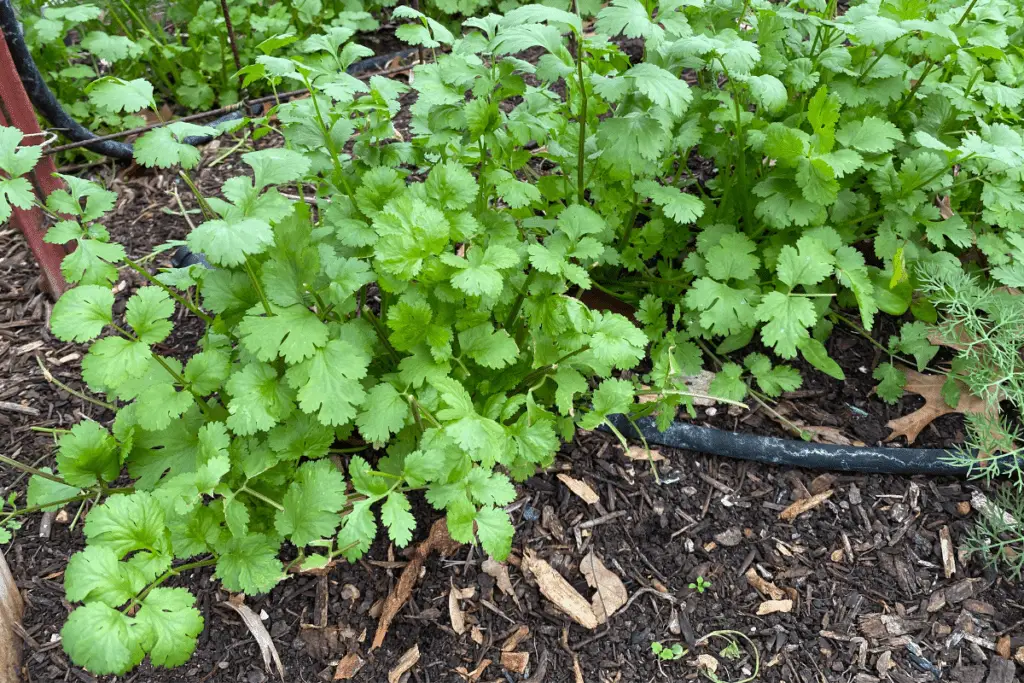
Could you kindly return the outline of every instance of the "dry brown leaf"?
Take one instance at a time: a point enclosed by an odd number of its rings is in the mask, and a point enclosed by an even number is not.
[[[788,613],[792,611],[793,605],[793,600],[789,599],[781,600],[769,600],[761,603],[757,610],[757,615],[762,616],[780,612]]]
[[[388,672],[388,683],[397,683],[403,674],[414,666],[420,660],[420,652],[417,644],[415,644],[401,656],[397,664]]]
[[[471,640],[478,645],[483,645],[485,638],[482,629],[478,626],[473,626],[470,631],[471,635]]]
[[[833,494],[835,490],[829,490],[804,499],[799,500],[793,503],[780,513],[779,518],[784,521],[791,521],[800,515],[813,509],[819,506]]]
[[[556,475],[558,479],[569,488],[572,492],[583,500],[589,505],[597,503],[600,499],[597,493],[588,485],[584,482],[563,473]]]
[[[459,604],[460,592],[455,587],[452,581],[448,599],[448,603],[451,625],[456,634],[461,635],[465,633],[466,629],[465,617]]]
[[[484,573],[495,579],[497,586],[502,593],[511,597],[517,606],[519,606],[519,599],[512,585],[507,565],[496,561],[489,557],[482,564],[482,569]]]
[[[700,669],[712,676],[715,674],[718,668],[719,664],[718,660],[713,656],[706,654],[700,654],[697,658],[697,664]],[[713,677],[712,680],[716,680]]]
[[[759,575],[753,567],[750,567],[745,574],[748,583],[760,593],[774,600],[780,600],[785,597],[785,593],[775,584],[764,579]]]
[[[943,220],[950,218],[955,214],[951,207],[951,199],[950,195],[944,195],[935,197],[935,203],[939,210],[940,215]]]
[[[627,602],[629,596],[626,587],[618,576],[606,568],[599,558],[591,550],[580,562],[580,570],[589,585],[596,589],[591,605],[593,613],[597,618],[599,624],[603,623]]]
[[[341,659],[336,669],[334,676],[334,680],[349,680],[353,678],[364,665],[365,661],[355,653],[351,652]]]
[[[429,533],[428,538],[417,546],[409,562],[403,570],[396,585],[384,602],[377,628],[370,650],[380,647],[395,616],[408,599],[417,580],[425,559],[435,550],[443,556],[450,554],[459,548],[461,544],[453,540],[448,533],[446,520],[442,518],[434,522]]]
[[[667,459],[658,451],[653,449],[648,450],[638,445],[632,445],[624,453],[625,457],[631,460],[638,461],[648,461],[649,458],[652,461],[659,462]]]
[[[926,375],[909,368],[904,370],[907,378],[905,390],[922,396],[926,403],[919,409],[907,415],[890,421],[886,425],[893,431],[885,441],[892,441],[901,436],[907,439],[908,444],[913,443],[924,428],[937,418],[950,413],[975,414],[983,414],[995,418],[998,412],[998,404],[991,404],[987,401],[970,393],[967,388],[961,385],[960,398],[955,409],[948,406],[941,392],[947,378],[943,375]]]
[[[512,673],[523,674],[527,669],[529,662],[529,653],[525,652],[501,652],[500,662],[503,668]]]
[[[524,625],[520,625],[515,632],[506,639],[502,644],[500,649],[504,652],[512,651],[516,649],[522,641],[529,636],[530,630],[528,626]]]
[[[579,624],[589,629],[595,629],[598,625],[598,620],[589,602],[577,591],[556,571],[544,560],[536,557],[528,550],[524,555],[522,562],[522,569],[533,575],[543,595],[562,611]]]
[[[483,659],[480,663],[473,671],[469,671],[466,667],[457,667],[455,670],[463,679],[469,683],[474,683],[479,680],[487,668],[493,661],[489,659]]]
[[[260,650],[267,672],[271,671],[271,661],[283,682],[285,675],[284,668],[277,650],[270,635],[259,616],[243,602],[244,597],[241,593],[230,597],[227,601],[221,602],[220,604],[231,609],[237,613],[256,641]]]

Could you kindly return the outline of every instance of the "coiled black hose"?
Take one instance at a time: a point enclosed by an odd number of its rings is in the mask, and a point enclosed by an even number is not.
[[[963,476],[969,474],[969,468],[949,461],[954,452],[938,449],[858,447],[813,443],[733,432],[676,421],[664,433],[658,430],[652,417],[635,421],[639,431],[623,416],[617,414],[609,419],[625,437],[636,438],[642,435],[649,443],[721,456],[770,464],[813,469],[887,474],[918,474]]]
[[[83,142],[97,137],[67,113],[44,81],[25,42],[18,19],[11,0],[0,0],[0,25],[7,43],[20,78],[30,99],[38,112],[54,127],[60,130],[66,137],[75,142]],[[133,157],[133,146],[129,143],[112,140],[102,140],[86,146],[89,150],[112,158],[129,160]],[[404,50],[395,53],[369,58],[355,63],[348,69],[353,75],[373,70],[379,65],[397,57],[403,57],[414,54],[416,50]],[[242,110],[236,110],[205,125],[214,126],[226,122],[243,118],[245,114]],[[195,146],[206,144],[214,138],[210,135],[186,136],[181,142]]]

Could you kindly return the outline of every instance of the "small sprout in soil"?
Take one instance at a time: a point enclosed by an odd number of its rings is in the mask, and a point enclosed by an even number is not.
[[[729,645],[728,645],[719,652],[720,657],[733,661],[738,659],[742,656],[742,652],[739,647],[738,642],[734,641],[730,641]]]
[[[696,590],[698,593],[703,594],[706,590],[712,586],[712,582],[707,580],[702,576],[698,576],[695,583],[691,583],[687,586],[692,590]]]
[[[687,653],[682,645],[678,643],[674,644],[670,647],[656,641],[651,642],[651,650],[659,659],[668,661],[681,659]]]

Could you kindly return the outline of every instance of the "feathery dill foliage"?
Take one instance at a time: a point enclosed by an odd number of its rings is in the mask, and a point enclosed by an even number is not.
[[[994,484],[996,479],[1006,477],[1011,481],[999,484],[995,497],[986,509],[980,510],[974,527],[965,541],[965,548],[1019,580],[1024,571],[1024,466],[1022,462],[1021,431],[1017,423],[1024,407],[1024,358],[1020,355],[1024,344],[1024,299],[1018,290],[986,284],[957,268],[947,268],[922,276],[923,291],[940,311],[941,318],[933,328],[933,340],[956,351],[949,376],[961,381],[967,390],[991,403],[1012,407],[1015,416],[1011,419],[994,409],[991,414],[970,414],[965,416],[968,436],[965,446],[949,458],[953,463],[970,468],[970,475]],[[945,399],[953,406],[959,401],[958,388]]]
[[[101,227],[114,195],[78,178],[48,200],[49,211],[65,215],[47,239],[78,244],[63,266],[75,287],[54,306],[53,333],[64,340],[92,343],[82,365],[85,382],[117,412],[111,428],[85,421],[60,438],[56,473],[33,477],[30,504],[47,505],[78,496],[108,496],[86,518],[87,549],[71,558],[65,583],[68,601],[79,603],[62,632],[71,659],[97,673],[123,673],[143,660],[170,667],[188,660],[203,622],[190,593],[163,584],[185,570],[210,565],[227,590],[261,594],[288,577],[287,568],[310,568],[364,554],[382,526],[395,545],[409,544],[416,526],[408,494],[417,490],[446,515],[450,535],[500,558],[509,552],[514,531],[504,507],[516,496],[513,484],[546,465],[576,426],[593,429],[614,413],[656,414],[663,425],[691,402],[683,377],[701,369],[703,348],[729,354],[759,336],[766,350],[723,365],[710,391],[737,401],[753,390],[770,397],[800,386],[800,374],[782,361],[800,357],[836,378],[843,374],[822,343],[845,307],[869,330],[878,311],[935,321],[935,309],[912,300],[919,272],[960,267],[960,256],[975,249],[1000,284],[1018,286],[1024,252],[1013,232],[1024,227],[1023,148],[1019,118],[1024,62],[1012,48],[1021,31],[1020,6],[1000,0],[864,2],[837,17],[835,5],[817,2],[612,0],[586,32],[578,14],[539,4],[466,20],[463,36],[410,7],[396,7],[400,39],[432,50],[437,62],[417,67],[412,86],[378,76],[362,82],[344,70],[368,52],[345,26],[309,36],[269,36],[242,74],[247,84],[308,89],[311,95],[273,108],[286,147],[244,154],[248,172],[225,181],[218,197],[200,198],[205,219],[186,240],[214,265],[148,275]],[[192,168],[199,158],[184,136],[217,131],[178,122],[139,138],[136,159],[145,166]],[[160,353],[179,307],[207,324],[197,352],[186,360]],[[130,80],[105,79],[93,87],[94,98],[121,110],[153,105],[153,90]],[[585,307],[577,295],[595,287],[637,304],[637,321]],[[111,286],[126,266],[150,279],[115,316]],[[411,131],[399,139],[394,126],[402,95],[413,93]],[[358,438],[385,452],[375,463],[339,447]],[[698,179],[686,163],[693,153],[715,161],[716,176]],[[643,41],[643,59],[634,64],[612,37]],[[19,141],[2,138],[1,168]],[[651,370],[626,375],[647,354]],[[126,475],[132,484],[114,493],[111,485]],[[533,63],[518,56],[527,49],[542,53]],[[26,201],[15,185],[7,200]],[[287,199],[297,186],[307,202]],[[912,325],[906,343],[921,343]]]

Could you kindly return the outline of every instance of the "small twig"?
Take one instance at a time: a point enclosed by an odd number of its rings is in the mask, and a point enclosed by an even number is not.
[[[624,510],[609,513],[600,517],[580,523],[578,526],[581,529],[589,529],[601,525],[628,514],[628,511]]]

